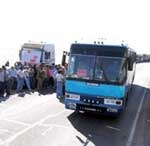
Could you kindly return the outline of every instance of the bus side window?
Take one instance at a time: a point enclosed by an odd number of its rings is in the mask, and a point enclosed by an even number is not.
[[[132,71],[133,70],[134,58],[130,57],[129,56],[128,65],[128,70]]]
[[[124,65],[122,69],[121,68],[120,77],[120,81],[123,82],[124,82],[125,78],[126,80],[127,71]]]
[[[128,59],[128,70],[133,70],[133,66],[136,61],[136,53],[132,52],[131,53]]]
[[[127,76],[127,69],[128,71],[127,65],[127,61],[125,61],[121,68],[119,75],[119,80],[120,82],[124,82],[126,80]]]

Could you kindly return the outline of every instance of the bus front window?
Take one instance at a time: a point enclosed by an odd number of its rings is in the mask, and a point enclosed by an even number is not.
[[[93,79],[94,67],[95,62],[95,58],[94,56],[86,55],[72,55],[70,59],[70,62],[68,70],[67,77],[82,79]]]
[[[124,78],[122,72],[123,71],[122,68],[125,69],[125,66],[124,68],[122,67],[124,63],[124,59],[120,58],[103,57],[97,57],[96,61],[95,74],[95,80],[109,82],[117,82],[121,80],[120,77],[121,73],[122,74],[121,78],[123,79]]]

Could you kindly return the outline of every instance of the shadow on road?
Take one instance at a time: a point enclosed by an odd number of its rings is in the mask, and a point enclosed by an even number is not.
[[[29,91],[25,89],[21,92],[20,93],[16,93],[16,91],[12,91],[11,95],[7,96],[0,97],[0,102],[4,102],[10,98],[13,98],[11,97],[16,94],[19,96],[17,97],[22,97],[22,98],[26,96],[24,95],[29,95],[35,92],[38,92],[39,97],[41,95],[50,95],[54,93],[56,93],[54,92],[56,91],[51,88],[45,88],[47,89],[35,90]],[[63,103],[63,100],[60,101]]]
[[[68,120],[70,121],[74,128],[87,138],[85,142],[81,137],[77,136],[75,137],[85,146],[90,142],[97,146],[125,146],[129,135],[130,134],[130,130],[136,114],[140,101],[143,91],[147,88],[137,85],[133,85],[131,92],[130,90],[128,101],[126,107],[119,117],[104,116],[99,114],[84,113],[75,112],[68,116]]]
[[[38,95],[46,95],[55,93],[55,90],[51,89],[52,88],[48,88],[46,89],[41,89],[36,91],[40,94]]]

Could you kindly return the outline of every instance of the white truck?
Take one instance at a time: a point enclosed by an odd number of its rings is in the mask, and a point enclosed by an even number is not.
[[[21,48],[19,55],[20,55],[20,61],[24,64],[25,62],[31,64],[46,64],[51,65],[55,63],[55,48],[54,44],[48,44],[44,43],[46,44],[40,43],[24,43]]]

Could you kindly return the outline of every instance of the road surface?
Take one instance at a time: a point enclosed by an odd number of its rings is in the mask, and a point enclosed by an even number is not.
[[[127,106],[125,110],[120,117],[116,118],[112,117],[106,117],[97,115],[77,113],[70,110],[65,110],[63,100],[59,101],[56,97],[55,93],[51,93],[47,90],[47,94],[44,93],[40,95],[36,92],[31,94],[27,94],[21,97],[16,94],[11,96],[10,98],[1,100],[0,105],[0,146],[150,146],[150,97],[150,92],[149,88],[150,82],[150,64],[141,64],[137,65],[137,70],[133,88],[129,95]]]

